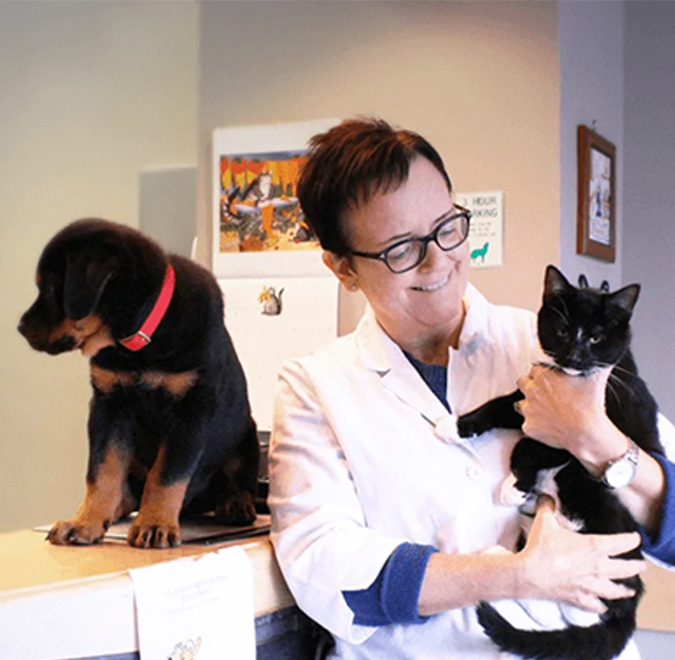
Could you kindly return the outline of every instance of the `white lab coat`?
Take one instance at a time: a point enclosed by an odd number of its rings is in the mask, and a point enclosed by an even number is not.
[[[353,624],[353,614],[341,592],[370,587],[392,551],[402,542],[429,544],[447,553],[475,553],[500,545],[512,549],[518,532],[516,508],[500,504],[498,492],[507,475],[511,449],[522,434],[498,429],[467,441],[457,437],[455,417],[516,388],[516,380],[542,357],[536,335],[535,315],[527,311],[490,304],[470,285],[466,297],[468,310],[457,350],[449,351],[448,398],[453,414],[448,413],[393,341],[382,331],[369,308],[355,331],[310,356],[286,363],[280,374],[270,452],[270,501],[273,523],[272,538],[281,569],[300,608],[336,636],[335,657],[357,659],[461,660],[503,658],[478,625],[473,607],[447,611],[419,625],[390,625],[376,628]],[[638,657],[632,643],[621,659]]]

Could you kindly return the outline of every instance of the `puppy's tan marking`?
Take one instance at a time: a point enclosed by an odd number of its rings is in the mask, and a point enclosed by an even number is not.
[[[145,484],[139,512],[128,532],[127,540],[131,546],[147,548],[165,548],[171,546],[178,546],[181,542],[181,535],[179,523],[179,515],[188,485],[188,480],[162,486],[160,478],[165,458],[165,448],[161,446],[157,457],[149,473]]]
[[[91,544],[100,540],[108,528],[128,505],[125,504],[125,484],[129,461],[127,452],[112,443],[106,453],[93,478],[87,480],[85,498],[72,520],[55,522],[48,536],[51,542],[57,544]]]
[[[196,370],[174,373],[170,373],[159,371],[131,372],[119,371],[105,369],[96,365],[91,365],[91,383],[99,391],[105,394],[109,394],[117,387],[129,387],[138,385],[151,389],[161,389],[174,398],[179,399],[186,395],[198,380],[198,375]]]
[[[96,365],[92,364],[90,368],[91,380],[92,385],[99,391],[105,394],[109,394],[118,386],[126,387],[136,384],[136,379],[133,374],[129,372],[115,371],[102,368]]]
[[[104,348],[115,344],[108,328],[98,315],[91,315],[77,321],[65,319],[50,332],[48,342],[52,344],[65,337],[71,337],[74,342],[74,350],[81,349],[84,355],[90,357],[94,355]]]
[[[182,398],[194,385],[198,379],[198,375],[195,369],[188,371],[176,373],[169,373],[157,371],[149,371],[141,373],[141,382],[151,389],[156,389],[161,388],[176,398]]]

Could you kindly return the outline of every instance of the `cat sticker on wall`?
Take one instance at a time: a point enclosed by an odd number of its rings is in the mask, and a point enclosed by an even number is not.
[[[201,637],[197,637],[196,641],[189,639],[187,641],[176,644],[172,652],[168,657],[168,660],[195,660],[198,653],[201,647],[202,642]]]
[[[261,293],[258,297],[258,302],[262,304],[262,315],[277,316],[281,314],[282,310],[282,295],[285,289],[281,288],[277,294],[275,287],[270,287],[263,285],[263,289]]]

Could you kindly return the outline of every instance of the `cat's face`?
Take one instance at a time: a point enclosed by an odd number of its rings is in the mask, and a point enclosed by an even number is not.
[[[549,265],[546,274],[543,301],[538,317],[538,330],[540,342],[544,351],[560,367],[569,373],[586,375],[600,368],[613,366],[622,358],[630,344],[630,317],[639,292],[639,284],[631,285],[612,293],[589,288],[578,288],[571,285],[557,269]]]

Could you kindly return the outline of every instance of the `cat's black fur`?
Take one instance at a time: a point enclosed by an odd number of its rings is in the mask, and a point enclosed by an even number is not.
[[[588,288],[585,277],[580,278],[580,288],[573,287],[555,267],[549,266],[546,271],[543,303],[538,315],[538,333],[542,348],[553,361],[552,367],[584,377],[599,368],[613,366],[607,387],[605,404],[608,416],[619,429],[647,452],[663,454],[657,427],[657,406],[645,383],[640,378],[630,350],[630,318],[641,287],[635,283],[611,294],[605,282],[599,289]],[[562,630],[530,631],[516,629],[489,604],[483,601],[477,608],[478,619],[488,635],[501,649],[526,658],[571,660],[609,660],[620,653],[634,632],[636,609],[643,591],[642,580],[637,576],[621,582],[636,591],[633,598],[604,601],[608,609],[596,625],[585,626],[572,625]],[[522,438],[514,448],[511,458],[511,469],[516,479],[516,487],[532,499],[537,497],[537,479],[542,471],[563,466],[554,477],[564,517],[584,524],[581,532],[607,534],[637,530],[637,524],[612,490],[590,476],[577,460],[566,451],[553,448],[529,438]],[[523,418],[512,405],[524,397],[519,390],[509,395],[496,399],[459,419],[458,430],[462,437],[479,434],[493,428],[521,428]],[[638,558],[642,555],[637,549],[623,557]]]

